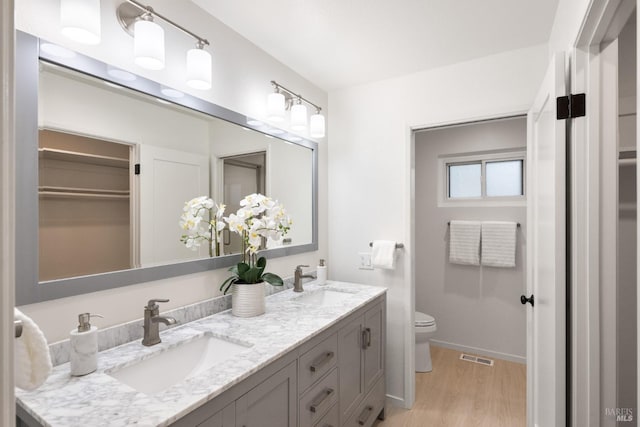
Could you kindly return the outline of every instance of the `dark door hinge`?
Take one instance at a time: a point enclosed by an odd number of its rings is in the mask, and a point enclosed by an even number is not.
[[[557,119],[562,120],[570,118],[584,117],[586,114],[586,95],[583,93],[574,95],[558,97],[556,101],[557,111]]]
[[[135,164],[134,167],[134,174],[136,175],[140,175],[140,164]]]

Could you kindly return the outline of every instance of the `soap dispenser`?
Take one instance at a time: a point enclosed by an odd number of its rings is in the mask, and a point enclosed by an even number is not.
[[[327,276],[327,268],[325,264],[325,260],[324,259],[320,259],[320,263],[317,267],[316,273],[317,277],[316,283],[319,285],[324,285],[326,284]]]
[[[98,328],[90,324],[90,317],[104,317],[98,314],[83,313],[78,315],[78,327],[70,331],[70,372],[72,376],[81,376],[94,372],[97,368],[98,339]]]

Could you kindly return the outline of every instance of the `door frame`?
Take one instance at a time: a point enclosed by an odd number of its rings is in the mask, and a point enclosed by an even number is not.
[[[409,285],[405,290],[405,297],[408,302],[404,315],[405,365],[404,388],[404,399],[400,406],[410,410],[415,402],[415,331],[414,327],[415,317],[415,290],[416,286],[415,269],[416,262],[415,253],[415,232],[416,228],[415,201],[416,196],[415,185],[415,133],[432,128],[438,128],[462,125],[495,120],[519,117],[526,117],[530,106],[527,105],[495,112],[490,114],[475,116],[462,116],[449,120],[406,125],[406,132],[407,155],[406,162],[409,173],[406,177],[410,196],[405,207],[411,216],[405,228],[405,252],[409,257],[408,281]],[[401,400],[392,398],[388,394],[387,401],[398,404]]]
[[[603,101],[600,90],[603,85],[601,67],[600,44],[617,37],[636,4],[636,0],[592,0],[581,29],[575,41],[571,59],[571,93],[586,93],[586,116],[572,120],[569,128],[570,142],[568,181],[569,185],[570,219],[569,239],[571,256],[568,260],[570,275],[570,300],[571,312],[569,321],[570,335],[568,362],[571,370],[570,375],[569,417],[572,426],[596,427],[600,425],[602,411],[601,352],[603,341],[601,330],[601,266],[603,251],[600,240],[602,215],[599,208],[604,196],[600,191],[602,161],[601,157],[602,135],[604,124],[602,119]]]
[[[0,86],[2,93],[0,104],[0,205],[0,242],[0,372],[2,379],[0,383],[0,425],[13,426],[15,422],[14,368],[14,339],[13,309],[15,302],[15,213],[13,208],[15,197],[15,113],[15,81],[14,62],[15,42],[14,19],[14,0],[0,1]]]

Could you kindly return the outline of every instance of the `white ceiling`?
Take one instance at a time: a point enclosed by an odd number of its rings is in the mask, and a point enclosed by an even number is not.
[[[468,60],[500,52],[546,43],[550,33],[558,0],[231,0],[191,0],[196,4],[277,59],[323,89],[330,90],[383,79]]]

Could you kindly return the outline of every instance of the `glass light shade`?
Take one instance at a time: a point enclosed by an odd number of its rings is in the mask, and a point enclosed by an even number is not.
[[[207,90],[211,88],[212,84],[212,59],[210,53],[200,48],[189,49],[187,53],[187,85],[193,88],[201,90]]]
[[[152,21],[138,20],[134,26],[134,49],[135,63],[144,68],[154,70],[159,70],[164,68],[165,60],[164,35],[164,30],[157,24]]]
[[[310,126],[309,133],[310,137],[317,138],[321,138],[325,137],[325,119],[323,115],[318,112],[310,117]]]
[[[100,43],[101,35],[100,0],[61,0],[60,5],[60,14],[61,30],[62,34],[71,39],[80,43],[94,45]]]
[[[305,130],[307,126],[307,109],[305,105],[300,104],[296,104],[291,107],[291,117],[290,126],[292,130],[296,130],[298,131]]]
[[[284,121],[285,111],[285,98],[283,94],[274,92],[274,93],[269,94],[267,101],[267,117],[269,121],[279,122]]]

